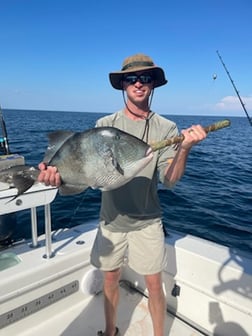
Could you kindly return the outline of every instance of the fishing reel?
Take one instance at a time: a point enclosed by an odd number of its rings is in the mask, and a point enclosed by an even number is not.
[[[8,155],[10,154],[8,141],[7,132],[3,116],[1,109],[0,107],[0,123],[2,136],[0,136],[0,154],[3,153],[3,155]]]
[[[3,152],[3,155],[8,155],[9,153],[9,149],[8,140],[6,138],[2,137],[0,137],[0,150],[2,154]]]

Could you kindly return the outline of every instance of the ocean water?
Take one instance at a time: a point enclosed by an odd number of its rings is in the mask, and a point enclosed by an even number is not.
[[[252,251],[252,148],[251,144],[252,134],[252,128],[245,117],[232,117],[230,127],[209,134],[206,140],[193,148],[189,156],[185,174],[173,190],[160,189],[159,194],[163,212],[163,221],[167,230],[175,230],[185,234],[192,234],[227,246],[235,250]],[[11,152],[23,155],[27,164],[36,166],[42,159],[47,146],[47,133],[59,129],[70,129],[78,132],[95,126],[95,120],[105,114],[101,113],[13,110],[4,110],[3,112],[7,128],[10,148]],[[98,219],[100,203],[100,191],[89,189],[81,194],[73,196],[57,196],[51,207],[53,229],[75,226],[91,219]],[[227,118],[204,116],[168,116],[164,116],[176,122],[180,129],[199,123],[205,126],[222,119]],[[27,211],[23,211],[17,214],[17,226],[13,237],[17,240],[31,237],[31,232],[29,222],[31,214]],[[39,209],[39,233],[43,233],[42,209]]]

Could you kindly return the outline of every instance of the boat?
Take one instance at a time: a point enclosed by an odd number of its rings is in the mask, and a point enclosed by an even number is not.
[[[98,222],[83,219],[83,224],[70,228],[64,228],[52,231],[51,214],[51,205],[58,192],[57,188],[37,183],[23,194],[16,197],[17,189],[1,185],[0,196],[0,217],[5,216],[8,225],[9,215],[30,209],[31,238],[17,242],[8,242],[2,245],[0,252],[0,336],[43,336],[48,333],[53,336],[97,336],[97,330],[104,330],[102,272],[90,265],[90,253],[97,230]],[[163,274],[163,286],[166,298],[167,310],[165,324],[165,335],[176,336],[252,336],[252,254],[223,246],[192,235],[169,231],[165,241],[168,254],[168,262]],[[123,265],[120,283],[120,298],[118,314],[118,325],[121,335],[130,336],[153,336],[150,315],[148,309],[148,295],[143,276],[137,274],[129,268],[126,257]],[[7,154],[0,156],[0,166],[8,163],[17,164],[24,159],[17,155]],[[37,212],[39,207],[44,207],[44,235],[38,235],[37,220]]]
[[[0,191],[0,216],[27,209],[31,210],[31,239],[5,246],[0,252],[0,335],[13,336],[44,335],[49,331],[51,336],[75,336],[82,335],[89,336],[96,335],[97,331],[104,328],[103,312],[102,273],[91,265],[89,260],[90,252],[97,229],[97,222],[89,221],[72,228],[51,231],[51,220],[50,205],[54,200],[57,193],[57,188],[37,184],[22,195],[12,200],[18,191],[14,188]],[[203,335],[250,336],[252,329],[252,258],[249,253],[240,252],[191,235],[182,235],[176,232],[170,232],[166,238],[166,245],[168,252],[168,264],[163,273],[163,284],[167,302],[166,335],[184,336]],[[118,322],[121,334],[127,336],[152,335],[152,327],[147,304],[148,296],[143,277],[137,274],[128,267],[126,257],[120,284],[120,298]],[[37,209],[40,205],[44,207],[45,234],[37,237]]]

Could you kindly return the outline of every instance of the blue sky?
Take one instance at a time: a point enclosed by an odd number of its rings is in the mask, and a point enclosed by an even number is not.
[[[245,115],[224,69],[216,53],[219,51],[236,85],[250,115],[252,114],[252,25],[251,21],[252,7],[252,0],[191,0],[121,1],[117,0],[95,1],[74,0],[0,0],[0,103],[2,108],[38,109],[71,111],[114,112],[123,106],[122,94],[111,87],[108,78],[108,72],[119,70],[125,57],[140,52],[151,56],[157,64],[165,70],[169,83],[155,91],[151,109],[161,114],[198,114],[231,116],[236,115]],[[218,76],[213,81],[213,74]]]

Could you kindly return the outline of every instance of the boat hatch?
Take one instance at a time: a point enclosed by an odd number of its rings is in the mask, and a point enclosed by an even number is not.
[[[0,271],[1,271],[14,266],[20,263],[21,261],[21,260],[16,254],[9,252],[5,252],[7,253],[1,253],[0,256]]]

